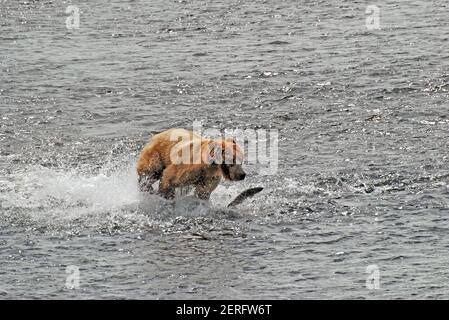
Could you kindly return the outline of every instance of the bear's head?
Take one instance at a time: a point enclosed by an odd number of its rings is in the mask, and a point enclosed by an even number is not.
[[[246,175],[242,166],[244,158],[243,151],[234,139],[223,139],[221,140],[213,140],[206,144],[206,148],[203,152],[203,158],[205,163],[215,166],[220,166],[223,177],[227,180],[234,181],[239,181],[244,179]]]

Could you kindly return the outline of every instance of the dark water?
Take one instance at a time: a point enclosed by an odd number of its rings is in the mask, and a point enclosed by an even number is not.
[[[365,23],[368,1],[234,1],[116,1],[0,1],[0,298],[189,298],[332,298],[449,298],[448,156],[449,8],[447,1],[375,1],[381,10],[380,30],[368,30]],[[191,127],[193,120],[202,120],[205,127],[228,128],[262,128],[279,130],[279,172],[272,177],[251,173],[243,183],[224,183],[214,192],[210,209],[183,198],[175,205],[138,193],[134,165],[141,147],[152,133],[171,127]],[[224,207],[239,192],[254,186],[264,186],[265,190],[232,210]],[[67,30],[65,9],[70,3],[80,7],[80,30]],[[380,273],[380,290],[371,290],[366,287],[367,266],[376,264]],[[66,289],[66,266],[79,267],[80,289]]]

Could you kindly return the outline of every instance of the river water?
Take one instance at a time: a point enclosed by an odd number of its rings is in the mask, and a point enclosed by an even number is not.
[[[234,299],[372,299],[449,298],[448,156],[449,4],[445,1],[398,0],[360,1],[300,0],[126,1],[86,0],[72,1],[0,1],[0,298],[41,299]],[[276,174],[263,175],[251,170],[244,182],[222,184],[213,194],[210,204],[199,203],[188,197],[179,198],[175,204],[138,192],[135,165],[140,150],[152,134],[174,126],[189,128],[198,120],[207,128],[275,129],[279,134],[279,164]],[[240,191],[260,185],[265,190],[231,210],[225,207]],[[79,29],[69,29],[67,6],[79,7]],[[372,13],[371,4],[379,7],[379,25],[366,25]]]

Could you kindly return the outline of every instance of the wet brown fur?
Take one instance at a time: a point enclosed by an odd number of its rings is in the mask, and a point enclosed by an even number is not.
[[[159,180],[159,193],[164,197],[168,199],[174,198],[176,188],[191,186],[195,186],[195,195],[201,199],[209,199],[210,195],[220,182],[222,177],[228,180],[234,181],[244,179],[245,174],[239,161],[243,159],[243,154],[240,148],[234,140],[226,139],[204,139],[192,132],[182,129],[170,129],[153,136],[149,143],[144,147],[140,155],[137,165],[137,171],[139,178],[139,184],[142,191],[153,192],[152,184]],[[223,160],[226,151],[232,155],[233,163],[214,163],[214,151],[210,149],[217,146],[223,153]],[[184,153],[188,149],[190,156],[188,163],[173,163],[172,152],[179,154],[181,149]],[[170,141],[175,137],[183,136],[183,140]],[[196,158],[197,163],[193,163]]]

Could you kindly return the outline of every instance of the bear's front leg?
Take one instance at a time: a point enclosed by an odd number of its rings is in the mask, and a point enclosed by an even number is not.
[[[207,198],[219,182],[207,181],[211,178],[204,179],[205,170],[204,167],[200,165],[174,165],[172,164],[165,168],[162,175],[159,188],[160,194],[167,199],[173,199],[175,196],[175,189],[179,187],[185,187],[191,185],[200,186],[198,190],[202,198]]]
[[[209,200],[211,193],[215,190],[219,183],[221,179],[220,177],[213,177],[215,178],[210,178],[202,179],[202,181],[198,184],[197,185],[195,191],[195,195],[200,199],[205,200]]]

